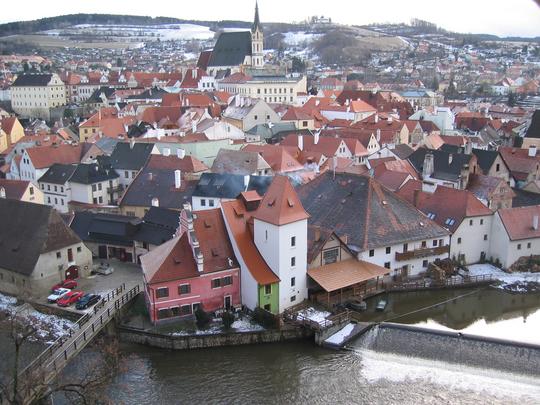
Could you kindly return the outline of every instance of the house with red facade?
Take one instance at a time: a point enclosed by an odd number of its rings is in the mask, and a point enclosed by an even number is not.
[[[185,204],[181,216],[181,225],[178,235],[149,253],[140,258],[144,277],[146,299],[151,321],[154,323],[168,319],[192,316],[199,306],[207,312],[213,312],[221,309],[235,307],[241,305],[240,290],[240,270],[231,245],[220,209],[213,209],[192,213],[190,204]]]

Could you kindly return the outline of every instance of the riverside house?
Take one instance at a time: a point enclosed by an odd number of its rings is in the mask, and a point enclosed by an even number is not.
[[[192,316],[199,306],[208,312],[239,306],[241,302],[240,295],[240,279],[239,268],[234,255],[220,210],[216,209],[201,211],[194,214],[189,204],[185,204],[181,217],[181,229],[178,235],[141,258],[145,287],[145,294],[151,321],[155,323],[169,319]]]

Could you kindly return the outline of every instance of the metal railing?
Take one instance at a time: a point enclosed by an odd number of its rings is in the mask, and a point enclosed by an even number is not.
[[[457,287],[479,284],[487,284],[495,281],[492,275],[488,274],[486,275],[468,276],[461,278],[452,278],[439,281],[431,279],[426,279],[415,281],[399,283],[389,284],[386,285],[386,291],[393,291],[421,289],[433,289]]]
[[[69,336],[62,336],[54,342],[19,373],[19,381],[32,384],[32,374],[39,370],[44,373],[43,375],[46,383],[51,381],[63,368],[71,358],[72,358],[81,350],[101,331],[123,306],[129,302],[138,295],[141,290],[140,284],[136,285],[128,291],[125,291],[125,284],[108,293],[99,303],[95,305],[93,311],[87,313],[79,319],[69,331]]]

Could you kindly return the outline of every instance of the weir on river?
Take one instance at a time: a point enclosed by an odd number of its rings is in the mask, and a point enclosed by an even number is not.
[[[352,350],[370,350],[376,352],[390,353],[458,364],[462,364],[474,367],[494,369],[529,375],[540,376],[540,346],[532,344],[468,335],[456,332],[448,332],[398,324],[383,324],[373,326],[369,331],[349,343],[346,347]]]

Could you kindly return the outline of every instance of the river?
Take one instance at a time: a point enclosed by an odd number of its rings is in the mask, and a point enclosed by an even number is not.
[[[540,372],[519,373],[472,366],[465,357],[456,362],[441,360],[437,354],[456,350],[452,343],[416,338],[419,346],[432,346],[430,357],[375,349],[363,342],[364,337],[349,343],[349,350],[337,351],[320,348],[310,341],[174,352],[127,344],[121,346],[125,366],[102,394],[113,403],[124,404],[252,403],[261,404],[317,403],[433,404],[448,403],[471,404],[485,403],[496,404],[537,404],[540,397]],[[368,311],[363,314],[366,320],[382,321],[390,318],[394,322],[448,329],[540,344],[540,294],[514,295],[493,289],[481,289],[403,293],[396,293],[387,297],[388,305],[385,312],[377,312],[373,308],[381,297],[374,297],[368,304]],[[77,359],[66,369],[84,367],[85,361]],[[487,346],[485,358],[498,355]],[[54,403],[63,403],[59,397]],[[513,363],[519,363],[518,356]]]

